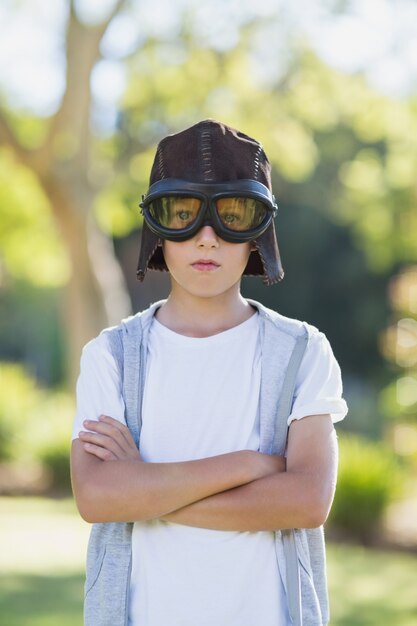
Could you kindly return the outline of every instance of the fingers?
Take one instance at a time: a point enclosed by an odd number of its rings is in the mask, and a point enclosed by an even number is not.
[[[139,452],[131,435],[129,429],[118,421],[108,416],[101,415],[98,420],[88,420],[84,421],[84,426],[88,428],[88,432],[82,431],[78,434],[80,439],[85,444],[90,444],[108,451],[113,454],[110,459],[105,453],[105,460],[122,459],[133,459],[140,460]],[[96,448],[90,449],[84,446],[87,452],[90,452],[103,459],[103,455],[98,455]]]
[[[110,437],[100,433],[81,431],[79,434],[79,438],[84,444],[84,449],[88,452],[92,453],[99,457],[97,453],[97,448],[108,451],[114,459],[118,459],[124,457],[124,452],[117,442]],[[105,460],[112,460],[105,455]]]
[[[91,432],[108,437],[122,447],[126,447],[127,443],[128,443],[123,433],[122,429],[123,425],[116,420],[105,416],[100,416],[98,421],[92,420],[85,420],[83,425]]]
[[[110,461],[117,460],[117,457],[111,451],[107,449],[91,443],[84,443],[84,448],[88,453],[93,455],[104,461]]]
[[[100,423],[104,423],[113,428],[115,433],[117,430],[117,435],[122,435],[126,442],[130,446],[134,446],[136,449],[136,445],[134,441],[130,431],[128,427],[117,420],[109,416],[104,415],[100,415],[98,419]],[[110,430],[106,432],[111,432]]]
[[[127,454],[129,458],[142,460],[137,446],[129,429],[126,425],[111,417],[104,415],[100,415],[99,420],[100,424],[105,424],[111,427],[106,430],[108,436],[115,436],[119,444]],[[119,437],[120,434],[122,438]],[[114,431],[111,429],[114,428]]]

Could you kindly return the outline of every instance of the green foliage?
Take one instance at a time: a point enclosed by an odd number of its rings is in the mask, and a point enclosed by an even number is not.
[[[42,117],[35,117],[27,111],[11,110],[9,108],[5,114],[19,141],[24,147],[30,150],[38,148],[45,139],[48,128],[48,120]]]
[[[70,492],[71,486],[69,455],[68,442],[61,442],[57,444],[55,442],[50,444],[50,446],[40,450],[39,459],[44,467],[47,469],[50,476],[50,480],[49,487],[54,490],[57,490],[61,492]]]
[[[101,229],[105,232],[116,237],[121,237],[127,235],[140,225],[141,217],[138,202],[140,195],[140,189],[143,193],[147,188],[148,184],[142,180],[140,185],[134,185],[128,180],[126,175],[120,175],[115,182],[112,187],[108,187],[98,194],[95,204],[95,216]],[[149,166],[147,171],[151,171]]]
[[[21,166],[13,159],[9,151],[3,148],[0,151],[0,269],[3,264],[8,272],[14,279],[23,279],[41,287],[61,286],[67,281],[69,274],[69,265],[67,256],[53,220],[48,202],[43,193],[34,174]]]
[[[398,378],[387,385],[381,394],[381,406],[386,416],[392,420],[399,418],[405,421],[416,420],[417,412],[417,267],[415,264],[404,268],[390,281],[389,296],[391,305],[395,312],[391,320],[391,324],[380,336],[380,345],[382,353],[393,365],[398,373]]]
[[[382,443],[373,442],[356,436],[343,434],[339,443],[340,455],[338,480],[336,494],[329,521],[332,526],[350,536],[366,543],[371,543],[378,537],[383,519],[388,506],[399,493],[401,485],[401,472],[398,462],[390,449]]]
[[[26,368],[30,371],[36,371],[36,378],[51,387],[59,385],[63,380],[65,375],[64,352],[66,339],[66,334],[60,323],[60,313],[62,306],[62,291],[57,289],[37,287],[26,281],[15,281],[4,289],[0,289],[0,360],[16,362],[24,360]]]
[[[11,461],[22,464],[33,462],[40,464],[49,474],[49,487],[68,489],[70,484],[69,477],[69,458],[71,419],[74,411],[73,403],[69,394],[58,391],[50,391],[38,387],[35,379],[26,373],[20,365],[2,363],[0,367],[0,375],[3,384],[0,388],[0,461]]]
[[[2,382],[0,389],[0,460],[14,460],[18,458],[24,458],[26,454],[24,440],[26,432],[25,427],[28,421],[28,416],[42,403],[41,394],[33,380],[25,374],[21,366],[13,364],[2,364],[0,368],[0,375]]]

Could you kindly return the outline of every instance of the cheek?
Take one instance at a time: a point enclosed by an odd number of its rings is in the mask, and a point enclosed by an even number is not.
[[[228,249],[224,251],[224,257],[222,258],[228,259],[227,267],[231,277],[237,279],[242,276],[248,262],[252,249],[250,242],[238,244],[230,243],[228,244]]]
[[[162,240],[162,245],[161,243],[165,261],[169,271],[171,267],[175,267],[176,263],[181,262],[182,255],[184,247],[182,242],[174,242],[166,240]]]
[[[247,243],[239,244],[231,244],[236,246],[237,245],[240,247],[240,257],[245,266],[247,262],[252,251],[256,249],[253,243],[249,242]]]
[[[162,241],[161,244],[162,249],[165,262],[169,270],[171,262],[170,246],[166,244],[170,242]]]

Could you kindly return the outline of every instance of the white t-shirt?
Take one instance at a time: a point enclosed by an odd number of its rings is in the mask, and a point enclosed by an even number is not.
[[[252,626],[257,623],[267,626],[287,626],[289,622],[276,558],[273,532],[231,532],[189,527],[159,520],[134,523],[132,539],[133,557],[130,600],[130,626],[235,626]],[[259,314],[254,314],[249,320],[227,331],[205,338],[186,337],[169,330],[154,319],[150,330],[140,446],[141,457],[148,462],[186,461],[243,449],[259,450],[259,424],[258,405],[260,385],[261,351],[259,339]],[[342,395],[340,369],[325,336],[317,331],[312,336],[298,374],[293,409],[289,421],[312,414],[331,413],[334,421],[342,420],[347,411]],[[72,437],[77,438],[84,418],[95,419],[103,413],[124,422],[124,408],[118,372],[104,333],[88,344],[83,351],[80,377],[77,384],[77,413]]]

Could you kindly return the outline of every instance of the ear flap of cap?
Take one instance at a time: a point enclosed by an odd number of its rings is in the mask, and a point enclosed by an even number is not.
[[[256,248],[251,254],[243,275],[262,275],[264,284],[271,285],[283,280],[284,274],[277,242],[274,221],[270,225],[264,233],[254,241]]]
[[[148,268],[152,269],[167,270],[162,250],[162,247],[158,247],[159,242],[159,238],[150,230],[145,221],[143,221],[140,250],[136,274],[139,281],[143,281]]]

